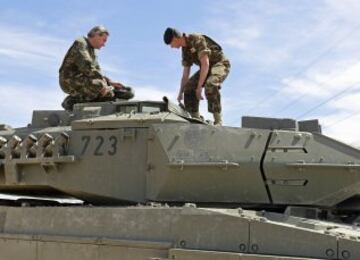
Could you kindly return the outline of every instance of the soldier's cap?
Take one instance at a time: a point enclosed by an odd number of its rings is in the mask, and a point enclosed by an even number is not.
[[[171,28],[169,27],[165,30],[164,35],[164,41],[166,45],[167,43],[167,45],[171,43],[172,39],[175,37],[181,37],[181,33],[177,30],[175,28]]]
[[[94,27],[88,32],[87,36],[90,37],[92,37],[96,35],[98,35],[102,36],[104,34],[110,35],[108,30],[103,26],[101,25],[99,25]]]

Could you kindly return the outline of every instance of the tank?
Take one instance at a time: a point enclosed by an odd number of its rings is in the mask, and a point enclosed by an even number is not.
[[[194,119],[184,110],[164,97],[163,101],[122,101],[76,104],[73,111],[34,111],[31,124],[20,129],[0,124],[0,191],[2,195],[0,210],[0,259],[53,260],[73,259],[106,260],[110,259],[135,260],[188,260],[253,259],[259,260],[282,259],[360,259],[360,150],[322,134],[318,120],[298,121],[288,119],[242,117],[242,127],[213,126],[210,122]]]

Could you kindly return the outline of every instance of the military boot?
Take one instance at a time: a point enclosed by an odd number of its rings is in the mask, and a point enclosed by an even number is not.
[[[69,95],[64,99],[64,100],[61,105],[62,105],[62,106],[65,110],[70,112],[72,111],[75,104],[80,102],[79,101],[77,98],[76,98]]]
[[[222,117],[221,113],[217,112],[215,112],[213,113],[214,121],[214,125],[221,126],[222,126]]]
[[[200,113],[198,112],[192,112],[190,113],[192,118],[201,119]]]
[[[134,90],[130,87],[125,87],[121,89],[114,89],[114,94],[116,99],[123,99],[128,100],[133,98],[134,96]]]

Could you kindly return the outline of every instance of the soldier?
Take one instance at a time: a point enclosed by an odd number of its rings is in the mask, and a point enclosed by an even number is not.
[[[59,70],[59,82],[62,89],[65,93],[69,94],[62,103],[62,106],[67,110],[72,110],[75,103],[88,102],[110,101],[115,99],[115,92],[117,98],[129,99],[133,97],[134,95],[131,88],[125,86],[119,82],[115,82],[102,74],[95,52],[95,49],[101,49],[105,44],[109,35],[108,30],[102,26],[96,26],[90,30],[86,37],[78,38],[72,45],[66,54],[62,64]]]
[[[182,47],[182,58],[183,72],[180,89],[177,100],[180,102],[184,97],[185,109],[195,118],[200,118],[199,109],[199,102],[203,99],[202,92],[202,88],[205,87],[205,94],[208,101],[208,111],[214,114],[214,125],[222,125],[221,106],[221,96],[219,91],[222,83],[226,78],[230,69],[230,63],[223,53],[220,45],[206,35],[196,34],[182,34],[174,28],[167,28],[164,34],[164,42],[172,48],[178,48]],[[200,70],[198,71],[189,78],[191,67],[194,64],[200,66]]]

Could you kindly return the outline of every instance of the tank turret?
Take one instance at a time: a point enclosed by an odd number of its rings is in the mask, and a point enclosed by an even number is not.
[[[243,117],[243,128],[214,126],[206,122],[191,119],[185,111],[165,99],[161,102],[145,101],[129,101],[77,104],[72,114],[62,111],[34,111],[32,123],[27,128],[0,130],[1,181],[0,191],[28,193],[39,192],[67,194],[92,204],[131,204],[152,202],[214,204],[262,207],[310,206],[328,209],[360,208],[360,151],[352,147],[321,134],[321,128],[317,121],[298,122],[288,119]]]

